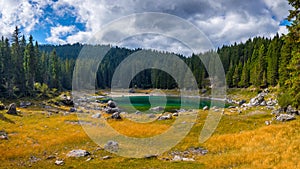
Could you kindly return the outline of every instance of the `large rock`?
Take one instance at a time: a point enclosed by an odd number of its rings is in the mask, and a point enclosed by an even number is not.
[[[9,105],[9,110],[8,108],[7,114],[16,115],[17,115],[16,105],[17,104],[13,103]]]
[[[208,106],[204,106],[203,109],[204,110],[209,110],[209,107]]]
[[[112,114],[116,112],[120,112],[120,109],[117,107],[113,108],[109,107],[102,109],[108,114]]]
[[[78,150],[74,150],[70,151],[67,155],[67,157],[84,157],[90,155],[90,153],[88,151],[79,149]]]
[[[278,121],[282,121],[280,122],[286,121],[295,120],[296,119],[295,116],[287,114],[280,114],[280,115],[276,117],[277,122]]]
[[[246,100],[242,100],[238,102],[239,106],[242,106],[245,102],[246,104]]]
[[[0,139],[8,140],[8,136],[6,132],[4,131],[0,131]]]
[[[118,152],[119,150],[119,146],[118,142],[110,140],[111,141],[109,141],[105,144],[104,149],[105,149],[111,152]]]
[[[276,117],[280,115],[280,113],[284,112],[282,108],[278,108],[280,109],[274,110],[272,111],[271,114],[276,116]]]
[[[64,161],[62,160],[56,160],[55,163],[55,165],[59,165],[60,166],[64,165]]]
[[[158,120],[167,120],[172,119],[172,115],[170,114],[166,115],[164,115],[159,117]]]
[[[4,104],[0,102],[0,110],[4,110],[5,109],[5,105]]]
[[[71,107],[69,111],[72,112],[77,112],[77,109],[75,107]]]
[[[20,102],[20,107],[22,108],[26,108],[32,105],[32,103],[30,102]]]
[[[60,98],[61,102],[65,105],[69,106],[73,106],[74,105],[73,98],[72,100],[71,96],[68,96],[64,94],[65,95],[61,95]]]
[[[286,113],[289,114],[294,115],[292,114],[299,115],[299,112],[290,105],[289,105],[286,110]]]
[[[122,119],[119,112],[116,112],[112,114],[111,117],[113,119],[119,120]]]
[[[255,97],[250,100],[249,104],[246,105],[250,107],[253,106],[257,106],[264,105],[265,107],[266,103],[264,99],[264,97],[268,94],[264,92],[259,93],[256,97]]]
[[[112,108],[116,108],[117,106],[116,102],[115,102],[111,100],[109,100],[107,104],[108,107]]]

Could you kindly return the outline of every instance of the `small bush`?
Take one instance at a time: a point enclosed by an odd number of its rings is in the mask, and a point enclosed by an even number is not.
[[[292,99],[290,95],[291,94],[286,93],[282,93],[284,94],[279,95],[278,100],[279,105],[283,108],[286,109],[288,106],[289,105],[293,104],[292,103]]]

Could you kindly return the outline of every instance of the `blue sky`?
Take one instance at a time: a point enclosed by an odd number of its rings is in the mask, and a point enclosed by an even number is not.
[[[278,32],[279,34],[288,32],[285,26],[290,23],[284,19],[288,16],[289,7],[287,0],[257,0],[253,1],[245,0],[216,0],[212,1],[208,0],[188,0],[184,1],[180,0],[114,0],[115,1],[107,0],[0,0],[0,35],[9,37],[15,26],[19,26],[23,34],[27,35],[32,34],[39,43],[59,44],[74,43],[78,42],[82,43],[86,43],[105,25],[117,19],[131,14],[145,12],[156,12],[165,13],[177,16],[193,24],[201,30],[211,41],[214,46],[220,46],[224,44],[228,44],[244,41],[251,37],[258,36],[272,37]],[[130,46],[133,47],[154,48],[161,47],[162,39],[145,36],[146,39],[138,38],[141,42],[129,43],[141,46]],[[172,46],[165,46],[166,50],[175,50],[179,48],[175,42]]]

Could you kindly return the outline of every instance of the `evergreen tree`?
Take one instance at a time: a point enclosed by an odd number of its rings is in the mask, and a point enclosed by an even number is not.
[[[26,47],[25,49],[24,56],[24,64],[23,62],[24,68],[24,72],[26,80],[26,93],[30,95],[32,95],[33,94],[35,78],[36,68],[37,65],[36,62],[35,52],[33,42],[33,38],[31,35],[29,38],[29,42]]]
[[[244,65],[242,69],[241,79],[239,83],[239,86],[242,87],[249,87],[249,75],[250,77],[249,72],[249,67],[248,69],[250,62],[249,64],[249,59],[247,63],[244,63]]]

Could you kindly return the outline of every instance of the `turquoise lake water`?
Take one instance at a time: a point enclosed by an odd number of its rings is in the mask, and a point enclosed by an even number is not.
[[[205,106],[210,106],[211,104],[211,100],[209,99],[203,99],[188,97],[183,98],[176,96],[131,96],[129,97],[125,97],[107,98],[107,100],[111,99],[115,101],[118,105],[118,107],[124,111],[131,113],[138,111],[144,112],[150,110],[150,108],[156,107],[159,106],[164,108],[164,112],[175,112],[176,110],[183,109],[201,109]],[[220,107],[224,107],[224,102],[220,101],[215,101],[216,104],[214,106]],[[226,108],[229,105],[225,105]]]

